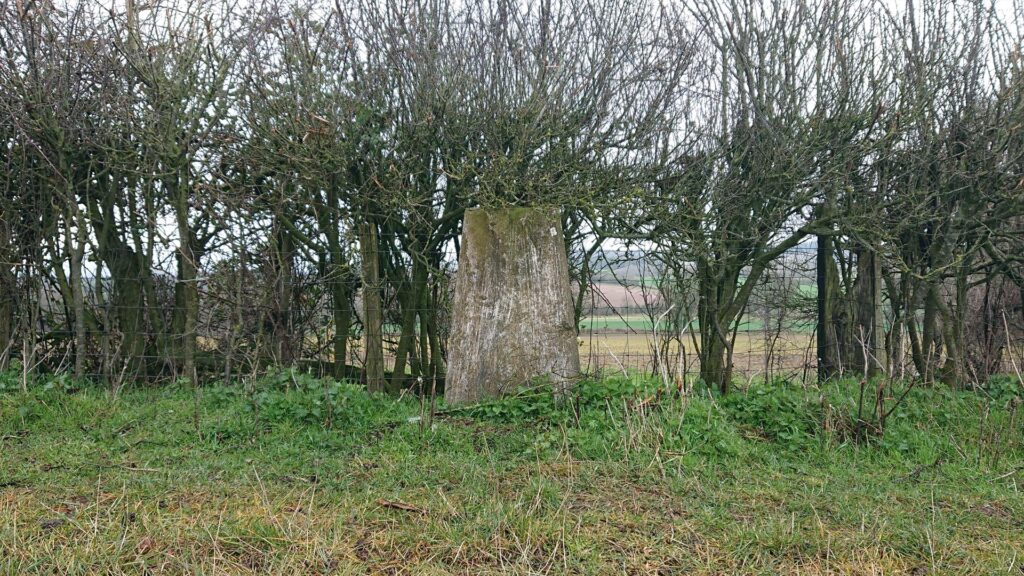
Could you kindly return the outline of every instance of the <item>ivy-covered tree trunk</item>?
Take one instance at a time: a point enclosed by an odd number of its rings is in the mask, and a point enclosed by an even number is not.
[[[564,391],[578,376],[580,363],[568,266],[559,211],[555,208],[470,209],[465,216],[459,267],[456,275],[445,400],[453,404],[470,403],[497,396],[546,377],[558,392]]]

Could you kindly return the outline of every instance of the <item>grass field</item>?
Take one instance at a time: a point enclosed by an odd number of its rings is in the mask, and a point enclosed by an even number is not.
[[[1018,383],[1006,380],[989,394],[916,389],[890,418],[884,437],[857,443],[843,432],[857,391],[849,385],[812,389],[762,385],[725,399],[703,396],[637,405],[654,390],[649,382],[617,380],[583,384],[573,402],[559,404],[543,393],[437,416],[432,427],[407,421],[422,414],[419,401],[371,398],[356,387],[288,375],[263,380],[249,389],[205,388],[198,399],[187,389],[133,390],[115,398],[96,388],[0,393],[0,574],[380,574],[1021,574],[1024,561],[1024,453]]]
[[[734,364],[737,377],[763,376],[767,350],[771,347],[771,368],[778,373],[803,373],[803,367],[814,360],[814,350],[810,348],[812,333],[800,331],[783,331],[777,340],[766,342],[764,333],[753,331],[738,333],[734,346]],[[609,331],[580,334],[580,352],[583,365],[593,370],[617,372],[624,368],[631,372],[648,372],[654,364],[651,345],[653,341],[651,333],[610,332]],[[698,371],[699,361],[689,334],[684,337],[688,372],[693,375]],[[669,357],[673,363],[679,362],[677,347],[674,342],[669,348]]]
[[[654,323],[648,315],[634,314],[589,316],[580,320],[581,332],[586,332],[591,330],[600,331],[626,331],[652,333]],[[738,328],[738,332],[764,331],[764,320],[750,317],[741,321]],[[790,331],[811,332],[814,328],[813,322],[793,320],[785,322],[783,329]],[[695,320],[691,325],[692,330],[698,329],[698,325]],[[664,330],[664,324],[660,328]]]

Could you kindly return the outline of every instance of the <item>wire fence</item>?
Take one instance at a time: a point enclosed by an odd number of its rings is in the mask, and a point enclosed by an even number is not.
[[[773,263],[754,287],[750,299],[734,323],[724,330],[733,376],[745,379],[807,381],[833,377],[865,377],[880,373],[897,378],[956,376],[957,382],[981,382],[998,373],[1017,374],[1024,358],[1024,315],[1018,286],[1008,282],[979,281],[957,300],[957,288],[953,279],[939,282],[938,300],[946,306],[938,331],[926,342],[927,311],[919,304],[900,300],[901,274],[890,272],[872,287],[865,269],[857,270],[857,256],[847,252],[846,270],[822,271],[816,246],[798,246]],[[580,327],[581,350],[584,365],[597,372],[637,372],[689,379],[699,374],[702,342],[696,285],[667,285],[652,267],[641,262],[632,274],[599,276],[587,295],[591,301]],[[830,298],[822,299],[819,293],[824,274],[832,274],[841,288],[829,288]],[[959,342],[963,350],[949,349],[952,341]],[[954,369],[958,353],[963,365]]]
[[[641,259],[618,273],[599,273],[587,293],[588,302],[580,325],[581,359],[589,371],[658,374],[663,368],[671,376],[689,377],[699,373],[701,337],[696,289],[662,277],[657,266]],[[731,360],[736,375],[748,378],[806,378],[814,375],[813,314],[814,257],[795,252],[770,271],[754,290],[748,307],[726,334],[732,342]]]
[[[71,299],[52,278],[23,275],[18,289],[3,294],[0,305],[17,312],[3,351],[6,365],[20,368],[26,377],[35,372],[72,372],[116,386],[141,382],[164,382],[185,376],[184,369],[193,363],[200,381],[230,381],[258,377],[283,365],[320,376],[362,379],[366,360],[364,287],[356,273],[341,279],[317,270],[288,269],[287,279],[262,264],[221,263],[202,269],[196,282],[198,300],[194,349],[187,349],[182,286],[171,274],[113,278],[106,274],[83,278],[82,321],[76,321]],[[820,299],[820,257],[815,246],[799,246],[783,255],[760,277],[740,315],[722,332],[728,342],[726,358],[734,378],[809,382],[827,368],[828,376],[863,375],[873,368],[895,377],[921,376],[923,366],[935,366],[936,378],[947,363],[948,349],[923,363],[919,358],[932,352],[914,349],[924,320],[918,311],[901,318],[892,289],[865,301],[876,310],[865,323],[863,290],[856,289],[857,275],[838,280],[850,284],[830,303]],[[700,323],[700,302],[692,276],[669,278],[650,256],[618,256],[615,263],[597,268],[577,297],[579,353],[584,374],[646,374],[688,381],[700,376],[701,346],[707,344]],[[450,334],[452,267],[425,273],[413,297],[413,270],[380,285],[383,368],[397,388],[426,375],[443,378]],[[978,285],[961,304],[964,366],[958,378],[978,382],[998,372],[1014,372],[1024,361],[1024,314],[1013,289]],[[954,287],[944,286],[943,297],[954,298]],[[882,335],[871,346],[873,329]],[[821,338],[822,326],[832,337]]]

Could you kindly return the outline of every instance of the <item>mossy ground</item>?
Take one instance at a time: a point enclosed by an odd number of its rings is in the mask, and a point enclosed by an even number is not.
[[[560,404],[546,395],[515,398],[410,424],[425,411],[417,399],[372,398],[352,386],[281,378],[254,388],[204,387],[197,403],[191,389],[134,389],[115,397],[96,387],[0,393],[0,573],[420,574],[1023,574],[1024,530],[1022,419],[1015,412],[1013,395],[919,390],[890,417],[884,437],[857,443],[831,423],[847,420],[858,391],[851,383],[816,389],[767,384],[729,398],[657,399],[653,382],[613,380],[584,384],[577,400]]]

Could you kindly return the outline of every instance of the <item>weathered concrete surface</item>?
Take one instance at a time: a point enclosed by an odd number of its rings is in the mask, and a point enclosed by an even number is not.
[[[580,364],[567,262],[558,208],[510,208],[506,209],[473,209],[466,212],[458,271],[456,275],[445,400],[454,404],[470,403],[497,396],[540,378],[546,378],[561,392],[578,377]]]

